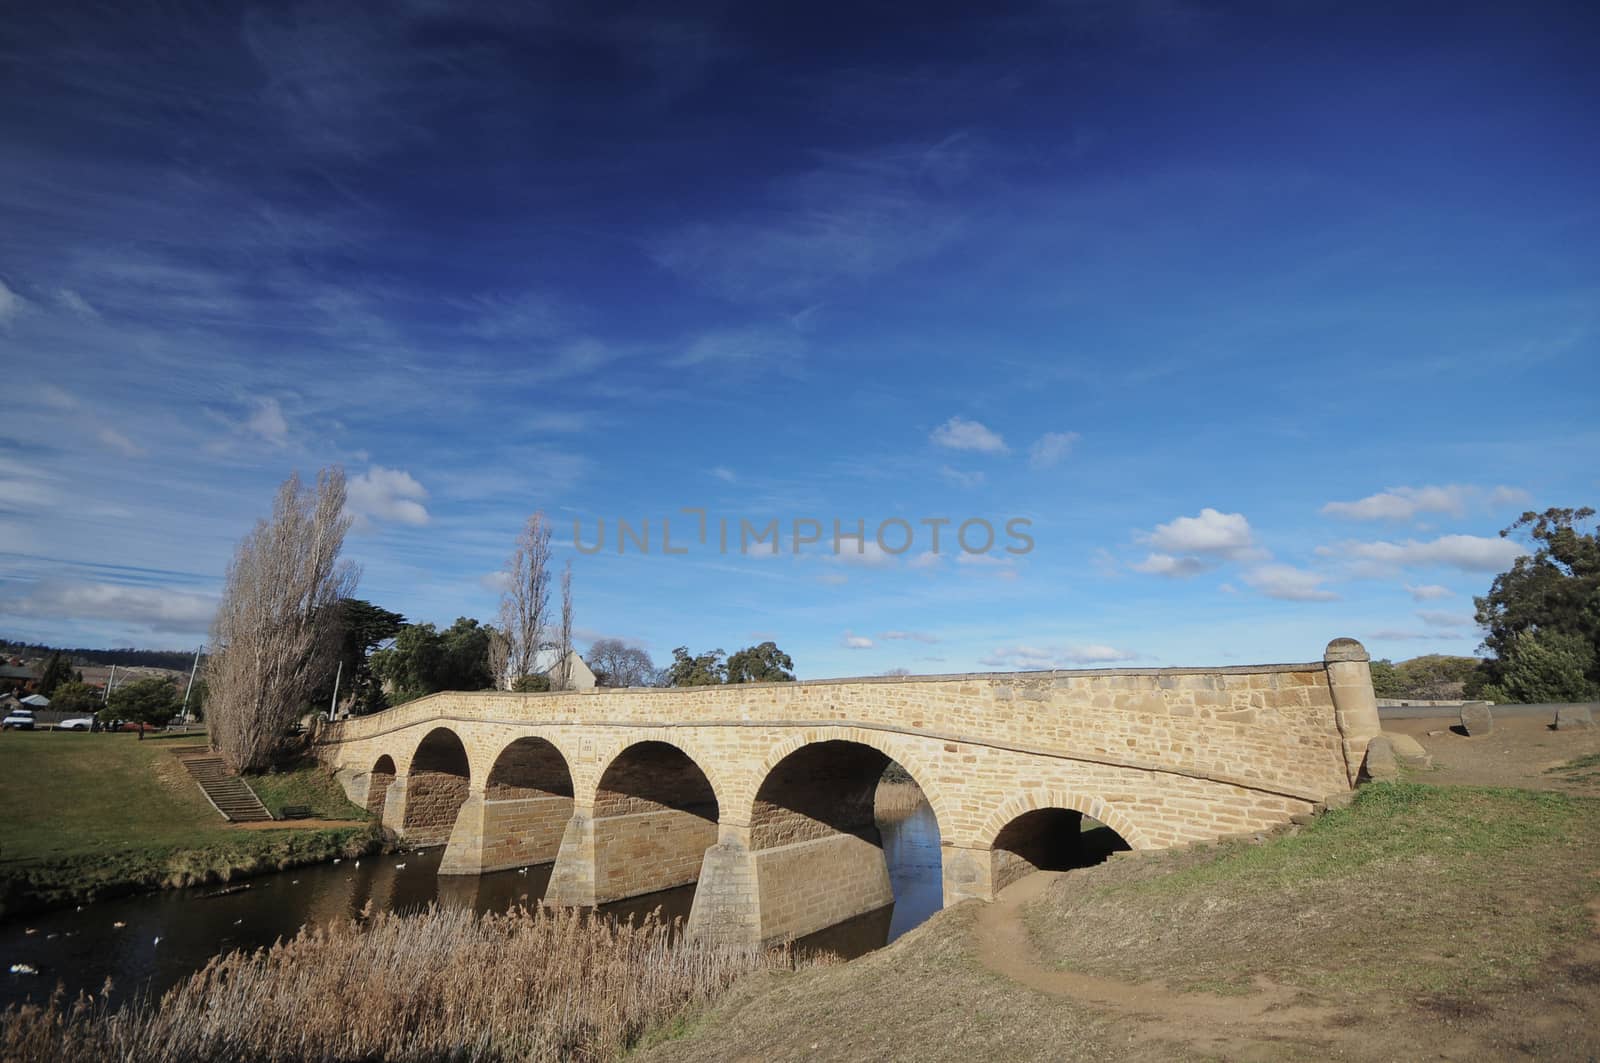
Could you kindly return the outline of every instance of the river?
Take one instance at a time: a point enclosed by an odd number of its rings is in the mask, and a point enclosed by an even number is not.
[[[80,990],[97,993],[109,978],[116,1001],[141,992],[160,994],[225,950],[267,946],[309,924],[351,918],[370,903],[374,911],[413,912],[432,904],[469,906],[482,913],[539,902],[549,881],[551,864],[479,876],[437,876],[442,848],[370,856],[254,877],[230,886],[161,891],[0,922],[0,1005],[45,997],[60,983],[72,997]],[[800,947],[830,950],[850,959],[880,947],[926,920],[942,903],[940,840],[933,811],[924,801],[906,818],[880,825],[895,901],[894,905],[811,935],[797,943]],[[666,918],[687,918],[695,892],[692,885],[602,906],[601,910],[625,918],[659,908]],[[13,964],[28,964],[37,974],[9,973]]]

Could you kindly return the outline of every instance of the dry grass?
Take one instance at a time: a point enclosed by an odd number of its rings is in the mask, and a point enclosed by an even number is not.
[[[102,998],[13,1007],[0,1016],[0,1059],[81,1061],[318,1060],[605,1060],[621,1054],[648,1028],[668,1022],[687,1007],[711,999],[748,972],[793,965],[788,953],[704,948],[684,943],[653,917],[638,925],[591,918],[574,911],[523,910],[479,917],[462,910],[435,908],[412,918],[381,914],[368,920],[309,929],[266,950],[227,953],[166,994],[156,1006],[145,1002],[111,1011]]]
[[[1260,846],[1233,843],[1077,872],[1060,881],[1027,915],[1040,949],[1069,969],[1136,981],[1163,980],[1177,988],[1243,991],[1259,975],[1311,991],[1419,998],[1431,994],[1477,994],[1504,990],[1534,977],[1590,926],[1584,905],[1596,895],[1600,847],[1600,802],[1564,795],[1505,789],[1376,784],[1363,788],[1353,807],[1321,816],[1310,828]]]
[[[910,817],[925,799],[922,790],[913,782],[904,782],[885,779],[878,784],[874,805],[876,819],[880,822],[898,822]]]

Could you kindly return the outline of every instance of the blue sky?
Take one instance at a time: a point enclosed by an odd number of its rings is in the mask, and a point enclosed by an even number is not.
[[[182,647],[201,641],[229,554],[287,473],[339,462],[350,475],[362,595],[420,621],[495,614],[494,576],[529,511],[553,517],[558,558],[573,557],[579,634],[626,637],[655,655],[776,638],[804,677],[992,668],[1316,659],[1328,638],[1351,635],[1386,657],[1473,650],[1472,601],[1518,550],[1495,534],[1525,508],[1596,503],[1600,211],[1596,18],[1583,5],[1081,2],[872,10],[860,5],[312,4],[263,7],[31,5],[0,23],[0,356],[8,389],[0,440],[0,633],[61,644]],[[660,553],[661,519],[682,544],[697,520],[683,506],[731,521],[908,522],[912,549],[743,556],[696,542],[680,557]],[[931,518],[990,520],[1002,535],[991,553],[928,550]],[[652,523],[652,554],[615,552],[616,520]],[[606,551],[572,549],[572,522],[609,524]],[[1027,519],[1032,551],[1006,554],[1003,524]]]

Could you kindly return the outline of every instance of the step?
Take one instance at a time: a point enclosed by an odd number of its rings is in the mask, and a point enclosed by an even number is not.
[[[175,755],[198,785],[209,802],[226,819],[236,822],[266,821],[273,818],[254,792],[237,774],[231,771],[220,757],[208,750],[191,750],[174,750]]]

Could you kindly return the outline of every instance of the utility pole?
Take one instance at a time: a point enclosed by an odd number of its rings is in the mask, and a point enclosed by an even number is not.
[[[188,705],[190,695],[197,671],[199,657],[203,651],[203,645],[197,649],[194,659],[188,684],[185,690],[182,713],[185,725],[193,722],[189,714]]]
[[[113,664],[109,675],[107,685],[102,698],[102,704],[108,703],[109,695],[114,684],[115,678],[116,665]]]
[[[328,717],[331,723],[336,717],[336,712],[339,686],[342,675],[342,658],[338,663],[338,669],[336,673],[336,680]]]

